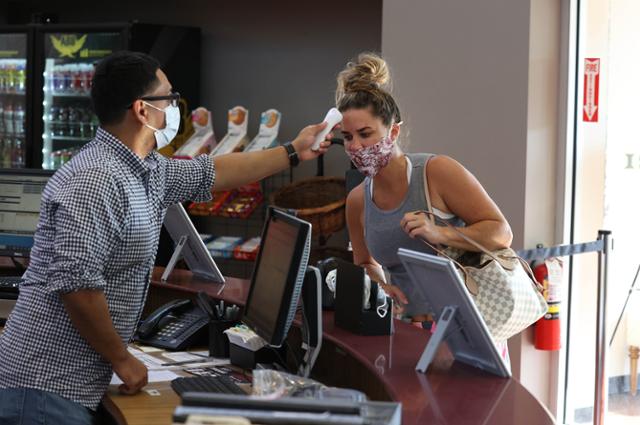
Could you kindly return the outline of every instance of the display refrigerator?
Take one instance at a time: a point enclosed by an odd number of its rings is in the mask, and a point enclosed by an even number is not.
[[[32,93],[33,32],[32,28],[24,26],[13,26],[11,27],[0,27],[0,168],[24,168],[27,164],[27,145],[32,135],[33,126],[31,97]]]
[[[94,137],[99,121],[93,112],[90,95],[91,85],[95,65],[98,61],[113,52],[124,49],[148,53],[157,59],[174,87],[187,101],[188,105],[194,108],[199,105],[200,43],[200,29],[192,28],[145,24],[135,22],[97,25],[40,25],[34,27],[34,57],[33,116],[33,136],[28,146],[28,156],[33,166],[45,169],[56,169],[69,160],[80,148]]]

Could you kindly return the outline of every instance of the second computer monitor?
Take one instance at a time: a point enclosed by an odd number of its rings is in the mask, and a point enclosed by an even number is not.
[[[244,313],[243,322],[251,328],[271,346],[280,346],[284,341],[296,311],[310,252],[311,224],[276,209],[270,208],[264,225],[259,253],[255,265]]]
[[[28,257],[34,242],[34,237],[38,224],[42,192],[54,171],[29,169],[0,169],[0,255],[16,257]]]

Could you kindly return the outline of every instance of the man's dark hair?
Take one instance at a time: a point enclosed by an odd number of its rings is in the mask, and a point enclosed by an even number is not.
[[[102,125],[111,125],[120,123],[123,119],[128,107],[137,99],[152,91],[159,82],[155,73],[160,67],[159,62],[154,58],[144,53],[127,51],[118,51],[104,58],[96,66],[91,89],[91,97],[95,113]]]

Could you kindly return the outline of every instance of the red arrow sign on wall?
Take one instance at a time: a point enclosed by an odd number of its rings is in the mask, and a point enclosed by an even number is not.
[[[585,58],[584,69],[583,121],[588,122],[598,122],[599,94],[600,58]]]

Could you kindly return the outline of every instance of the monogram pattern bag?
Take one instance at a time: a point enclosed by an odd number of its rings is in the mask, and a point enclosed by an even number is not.
[[[504,341],[523,330],[535,322],[547,312],[548,306],[542,294],[542,288],[537,282],[527,262],[522,259],[509,247],[491,252],[465,235],[453,226],[429,211],[422,211],[435,223],[439,221],[453,230],[466,241],[477,248],[480,252],[465,251],[449,247],[444,249],[434,246],[424,239],[422,240],[441,256],[450,259],[456,266],[457,270],[475,302],[495,341]]]

